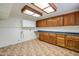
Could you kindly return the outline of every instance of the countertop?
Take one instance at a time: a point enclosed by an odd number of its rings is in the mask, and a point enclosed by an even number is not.
[[[46,31],[42,30],[38,30],[37,32],[43,32],[52,33],[59,34],[70,35],[74,35],[79,36],[79,32],[66,32],[54,31],[48,31],[44,30]]]

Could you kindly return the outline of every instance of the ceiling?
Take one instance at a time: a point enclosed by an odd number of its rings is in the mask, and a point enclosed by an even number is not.
[[[47,14],[44,12],[40,10],[34,6],[28,3],[0,3],[0,19],[5,19],[11,17],[18,17],[28,20],[34,20],[34,21],[47,18],[50,17],[56,16],[62,14],[70,12],[78,11],[79,9],[79,3],[55,3],[55,4],[57,7],[57,11],[49,14]],[[21,10],[23,7],[24,6],[27,5],[43,13],[43,16],[39,17],[35,17],[23,14],[22,12],[21,14]]]

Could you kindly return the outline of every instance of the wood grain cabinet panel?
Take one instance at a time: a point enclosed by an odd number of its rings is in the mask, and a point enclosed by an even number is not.
[[[65,46],[70,49],[72,49],[76,51],[79,51],[79,37],[77,36],[67,36],[65,40]]]
[[[54,34],[50,33],[49,36],[49,42],[52,44],[56,45],[57,41],[56,36],[56,34]]]
[[[36,21],[36,27],[39,27],[38,23],[40,22]]]
[[[47,25],[47,20],[38,20],[40,21],[36,21],[36,27],[46,27]]]
[[[70,26],[75,25],[75,14],[73,13],[65,15],[64,16],[64,26]]]
[[[42,27],[43,25],[43,24],[42,20],[38,20],[40,21],[36,21],[36,27]]]
[[[39,32],[39,39],[42,41],[52,44],[56,44],[56,34],[52,34],[44,32]]]
[[[73,36],[66,36],[65,41],[65,47],[70,49],[74,49],[74,45]]]
[[[59,16],[54,17],[41,20],[36,21],[36,26],[39,27],[50,27],[63,26],[70,26],[79,25],[79,12],[73,12],[75,13],[70,13],[65,15]]]
[[[44,41],[48,42],[49,41],[49,37],[48,33],[44,32],[43,35],[44,33]]]
[[[48,33],[44,32],[39,32],[39,40],[46,42],[50,43],[49,42],[49,37]]]
[[[63,18],[64,17],[61,16],[57,17],[51,18],[47,20],[47,26],[50,27],[61,26],[63,25]]]
[[[76,19],[76,25],[79,25],[79,12],[77,12],[75,13]]]
[[[77,51],[79,51],[79,36],[73,36],[69,35],[57,34],[50,33],[44,32],[39,32],[39,40],[52,44],[64,47],[70,49]]]
[[[74,50],[79,51],[79,37],[75,36],[73,36],[74,46]]]
[[[46,27],[47,25],[47,20],[42,20],[42,27]]]
[[[64,39],[65,35],[61,34],[57,34],[57,45],[64,47],[65,45],[65,37]]]
[[[63,26],[63,16],[60,16],[56,18],[57,24],[57,26]]]
[[[57,21],[55,19],[57,18],[51,18],[47,20],[47,26],[49,27],[53,27],[57,25]]]
[[[39,32],[39,40],[43,41],[44,38],[42,37],[44,36],[43,33],[44,32]]]

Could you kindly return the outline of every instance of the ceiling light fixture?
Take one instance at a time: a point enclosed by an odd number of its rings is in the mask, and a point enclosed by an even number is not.
[[[33,17],[38,17],[42,16],[42,13],[26,5],[22,8],[21,12],[25,14],[35,16]]]
[[[54,3],[30,3],[33,5],[38,8],[47,13],[49,13],[53,12],[57,10],[57,8]]]

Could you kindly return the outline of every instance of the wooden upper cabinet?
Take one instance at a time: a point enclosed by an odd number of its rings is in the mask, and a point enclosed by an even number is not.
[[[57,17],[56,22],[57,20],[57,26],[63,26],[63,16],[58,16],[60,17]]]
[[[42,20],[42,27],[46,27],[47,25],[47,20]]]
[[[40,21],[36,21],[36,27],[46,27],[47,25],[47,21],[45,20],[38,20]]]
[[[43,22],[41,21],[43,20],[38,20],[40,21],[36,21],[36,27],[41,27]]]
[[[64,25],[66,26],[75,25],[75,13],[70,13],[72,14],[68,14],[64,15]]]
[[[61,16],[57,17],[51,18],[47,20],[47,26],[49,27],[58,26],[62,26],[63,24],[63,17],[62,16],[60,17]]]
[[[51,18],[47,20],[47,26],[49,27],[56,26],[57,22],[56,23],[55,18]]]
[[[79,25],[79,12],[77,12],[75,13],[76,19],[76,25]]]
[[[70,13],[65,15],[59,16],[54,17],[41,20],[37,21],[36,22],[36,26],[39,27],[50,27],[63,26],[70,26],[79,25],[79,12],[73,12],[75,13]]]

